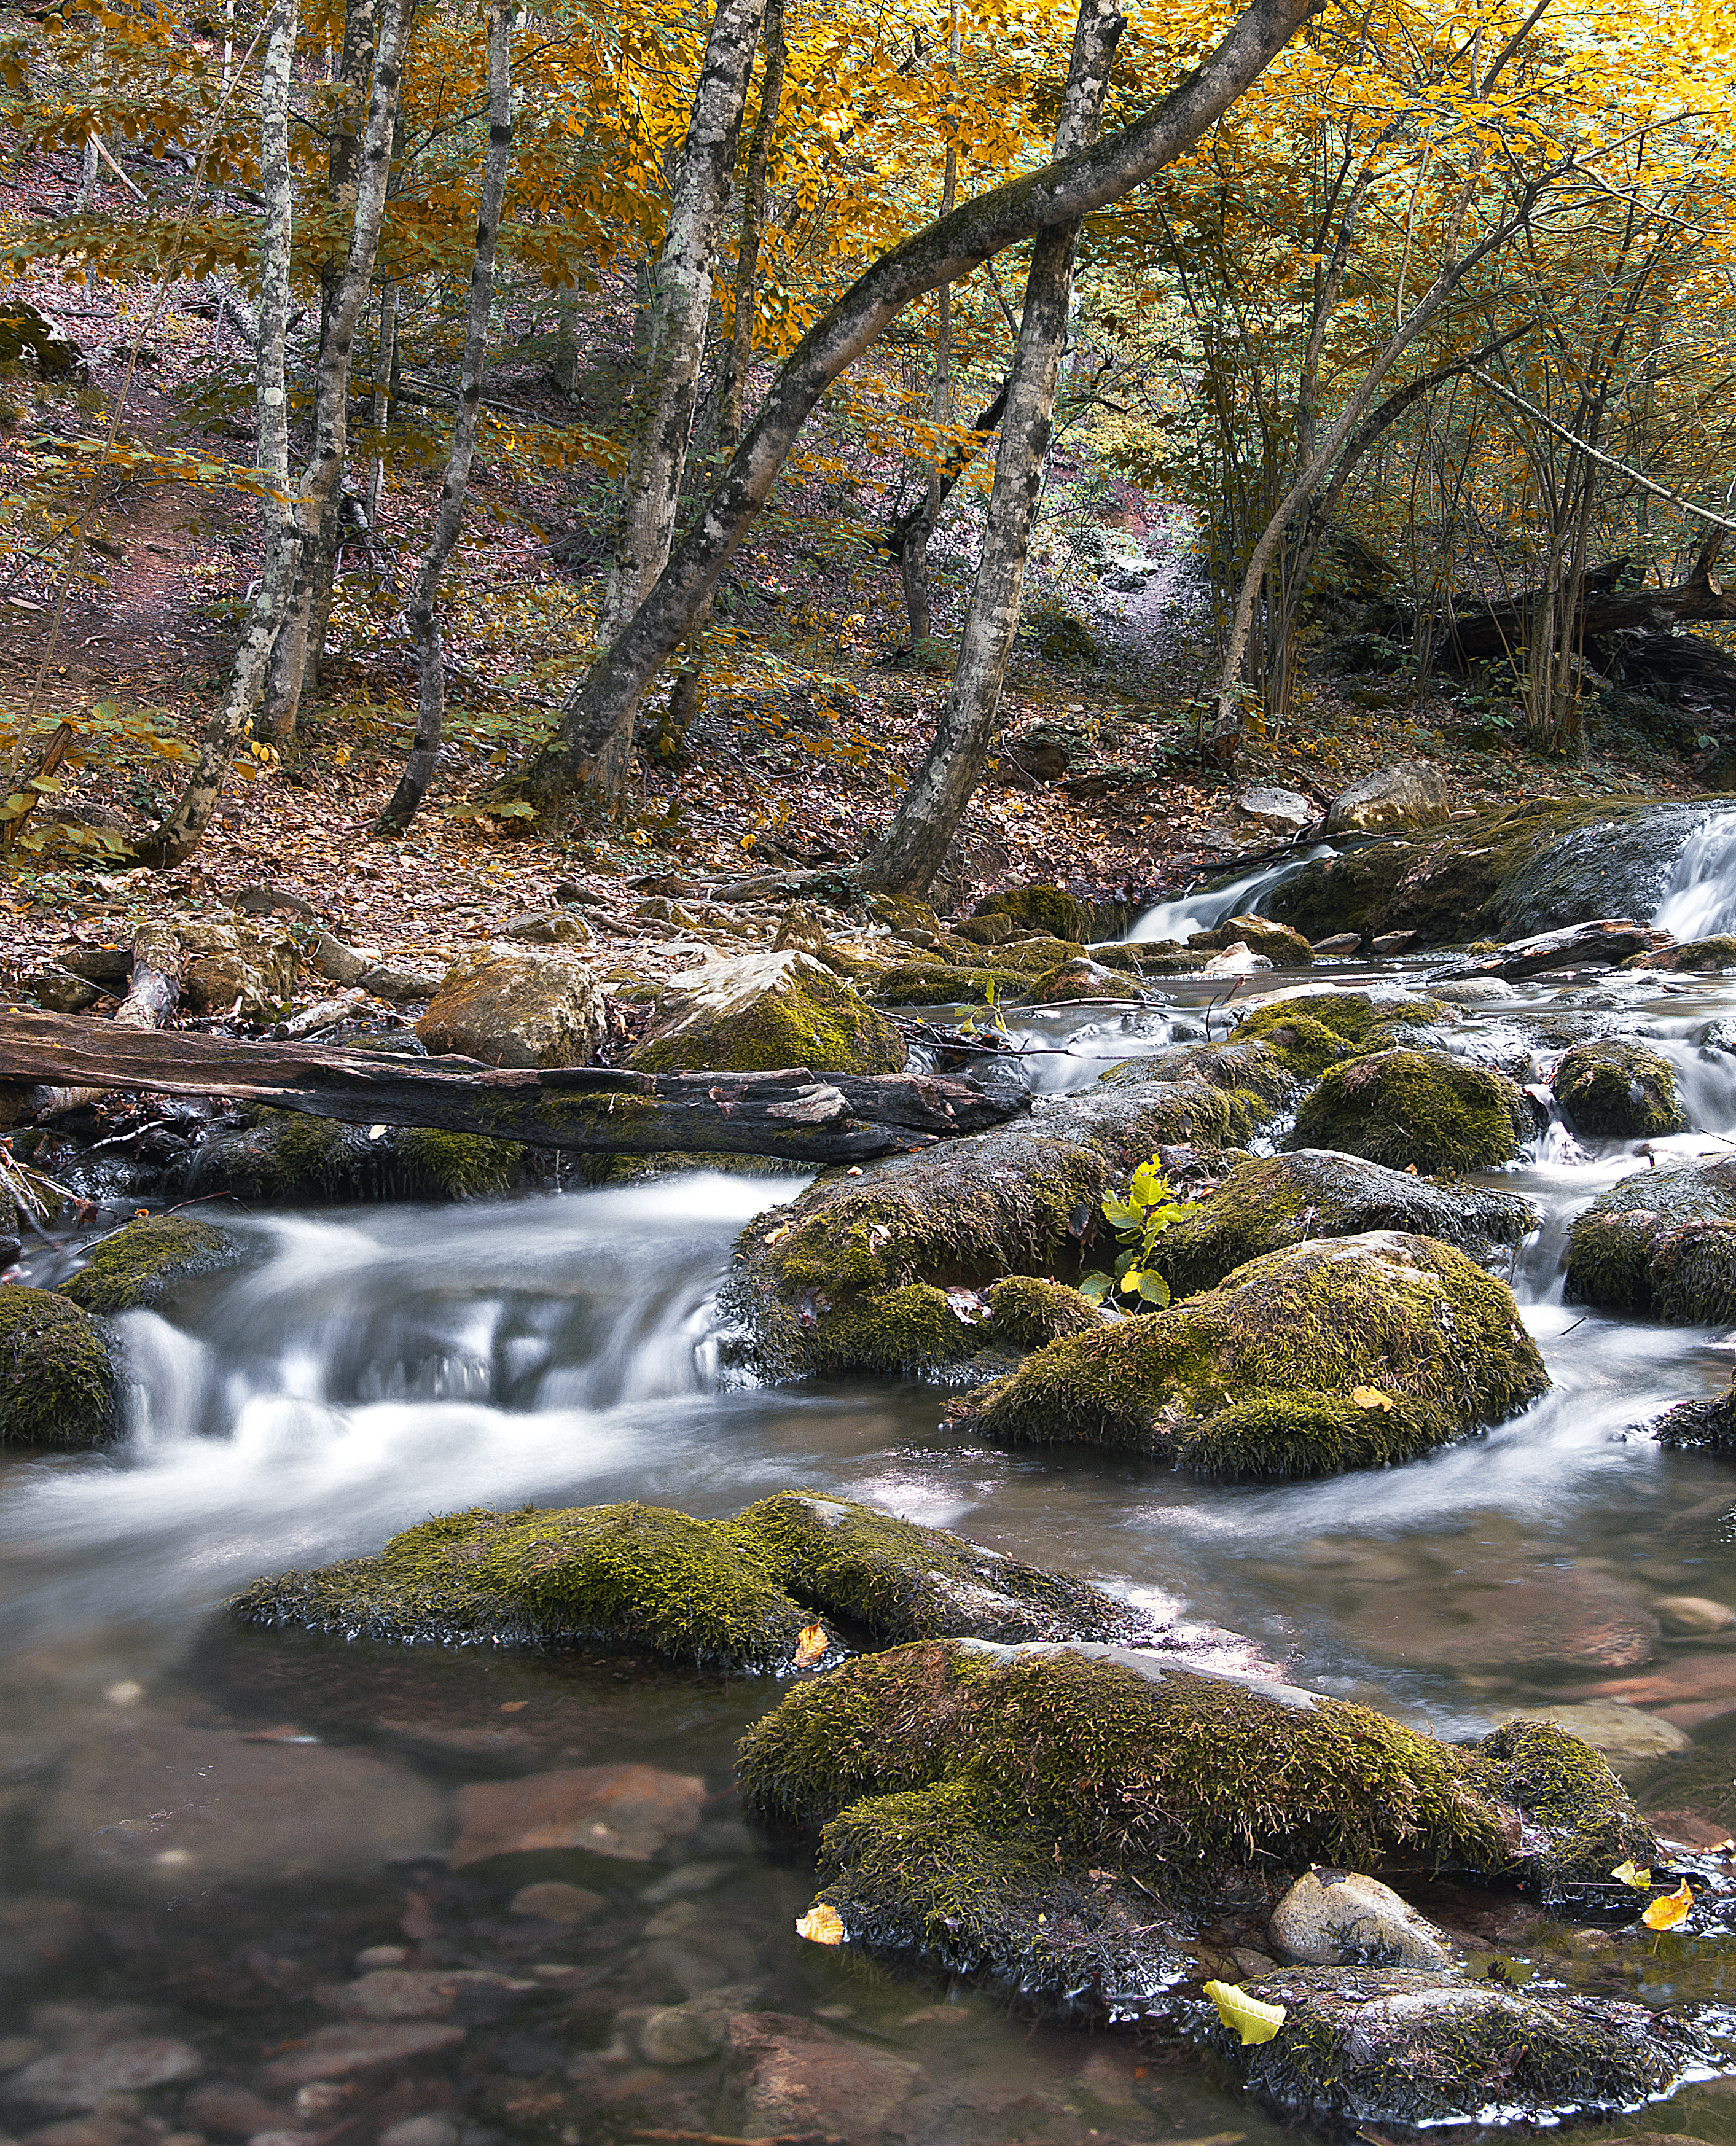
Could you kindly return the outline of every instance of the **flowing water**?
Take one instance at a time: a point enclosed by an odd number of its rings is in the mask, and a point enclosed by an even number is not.
[[[1566,1225],[1594,1193],[1650,1161],[1618,1143],[1583,1149],[1559,1126],[1495,1181],[1529,1194],[1547,1218],[1514,1260],[1512,1280],[1556,1382],[1545,1400],[1489,1435],[1404,1468],[1285,1488],[1210,1487],[1125,1456],[987,1450],[943,1428],[934,1390],[880,1379],[760,1390],[720,1374],[712,1302],[736,1232],[800,1180],[719,1174],[452,1208],[371,1207],[247,1218],[250,1262],[121,1322],[133,1394],[131,1435],[114,1450],[0,1466],[0,1814],[7,1845],[0,1924],[0,2066],[146,2034],[185,2040],[205,2066],[198,2087],[112,2094],[92,2113],[0,2105],[0,2126],[49,2146],[142,2146],[277,2132],[362,2146],[414,2119],[392,2146],[483,2146],[716,2129],[711,2069],[649,2067],[631,2050],[635,2011],[723,1982],[915,2068],[900,2124],[910,2142],[1275,2142],[1280,2131],[1224,2077],[1150,2059],[1125,2041],[1019,2020],[970,1992],[891,1976],[793,1937],[810,1870],[743,1826],[729,1788],[733,1739],[780,1695],[773,1681],[706,1679],[591,1655],[381,1644],[236,1629],[224,1599],[255,1575],[368,1551],[406,1524],[456,1507],[641,1499],[721,1515],[780,1485],[840,1491],[1121,1588],[1180,1618],[1242,1634],[1292,1679],[1451,1737],[1479,1734],[1510,1708],[1628,1696],[1736,1764],[1736,1635],[1659,1636],[1650,1605],[1672,1595],[1736,1604],[1736,1475],[1712,1459],[1663,1450],[1633,1427],[1729,1379],[1736,1336],[1589,1315],[1560,1302]],[[466,1785],[623,1761],[703,1777],[709,1796],[700,1830],[636,1862],[573,1849],[449,1869],[456,1797]],[[1527,1021],[1541,1009],[1577,1007],[1656,1041],[1677,1066],[1696,1130],[1655,1148],[1724,1155],[1736,1141],[1736,1061],[1707,1026],[1736,1013],[1736,980],[1625,977],[1514,988],[1511,1004],[1478,1007],[1441,1039],[1534,1078],[1551,1056]],[[297,2086],[295,2067],[362,1951],[383,1946],[420,1966],[487,1970],[516,1984],[467,1996],[443,2046]],[[1736,1935],[1617,1945],[1523,1909],[1495,1933],[1515,1971],[1663,2003],[1736,2001]],[[1224,988],[1178,982],[1159,1008],[1056,1011],[1019,1030],[1050,1092],[1085,1085],[1107,1063],[1227,1027]],[[1736,2142],[1736,2091],[1712,2079],[1605,2130]],[[526,1879],[577,1883],[592,1903],[576,1923],[511,1911]],[[1700,870],[1705,847],[1670,894],[1709,926],[1731,897]],[[1427,967],[1329,970],[1333,983],[1413,989]],[[33,1278],[53,1280],[67,1248],[39,1251]],[[1183,904],[1154,936],[1207,918]],[[261,2097],[227,2109],[214,2084]]]

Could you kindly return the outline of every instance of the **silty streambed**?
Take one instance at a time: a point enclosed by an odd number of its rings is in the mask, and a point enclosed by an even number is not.
[[[890,1974],[795,1938],[810,1869],[742,1826],[729,1789],[734,1738],[780,1695],[774,1681],[701,1679],[606,1658],[356,1643],[236,1629],[220,1605],[252,1575],[365,1550],[424,1515],[465,1506],[641,1499],[717,1515],[791,1483],[865,1498],[1247,1635],[1294,1679],[1449,1736],[1478,1733],[1508,1708],[1630,1698],[1736,1764],[1736,1635],[1665,1637],[1650,1605],[1669,1595],[1736,1602],[1735,1476],[1713,1460],[1662,1450],[1629,1427],[1729,1378],[1732,1345],[1721,1334],[1588,1315],[1559,1301],[1564,1225],[1585,1199],[1647,1160],[1614,1143],[1583,1152],[1556,1127],[1532,1160],[1492,1179],[1529,1193],[1549,1218],[1516,1259],[1514,1281],[1557,1382],[1544,1401],[1486,1437],[1399,1470],[1278,1490],[1205,1486],[1136,1460],[981,1450],[940,1429],[932,1389],[873,1380],[776,1390],[732,1388],[719,1377],[710,1302],[736,1230],[796,1181],[707,1174],[647,1186],[447,1209],[379,1207],[255,1218],[256,1261],[124,1321],[136,1411],[130,1440],[107,1455],[13,1462],[4,1469],[0,1806],[7,1827],[0,2060],[156,2034],[197,2051],[203,2075],[80,2110],[0,2109],[0,2125],[47,2146],[124,2146],[282,2132],[362,2145],[413,2119],[403,2146],[728,2129],[713,2064],[650,2066],[631,2044],[637,2013],[722,1983],[780,2014],[817,2019],[903,2074],[899,2129],[917,2142],[1266,2141],[1279,2131],[1226,2080],[1103,2036],[1020,2020],[972,1993]],[[449,1870],[456,1794],[465,1784],[626,1761],[703,1777],[710,1794],[698,1829],[635,1861],[571,1849]],[[1673,1057],[1698,1127],[1661,1150],[1724,1154],[1736,1132],[1736,1063],[1695,1038],[1736,1006],[1736,981],[1624,977],[1516,990],[1441,1036],[1521,1071],[1526,1008],[1601,1010]],[[1495,1897],[1419,1894],[1531,1975],[1659,2004],[1736,2002],[1736,1936],[1660,1939],[1576,1929]],[[398,1948],[409,1967],[484,1971],[436,2021],[352,2022],[362,2037],[419,2029],[429,2045],[330,2079],[299,2077],[337,2014],[320,1999],[375,1947]],[[1178,983],[1160,1011],[1056,1010],[1026,1024],[1050,1090],[1084,1084],[1105,1063],[1225,1026],[1221,986]],[[1709,2080],[1608,2130],[1736,2140],[1736,2092]],[[511,1911],[520,1887],[550,1879],[594,1896],[574,1923]],[[1423,963],[1375,973],[1414,988]]]

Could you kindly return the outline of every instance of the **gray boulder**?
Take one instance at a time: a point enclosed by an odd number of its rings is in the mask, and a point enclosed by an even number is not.
[[[565,950],[496,940],[463,956],[447,971],[431,1005],[417,1025],[418,1035],[432,1053],[457,1053],[496,1066],[551,1067],[583,1065],[593,1056],[606,1031],[606,1015],[601,988],[591,966]]]
[[[1313,1965],[1369,1965],[1441,1969],[1454,1966],[1456,1949],[1449,1936],[1419,1914],[1387,1884],[1363,1874],[1316,1867],[1296,1881],[1279,1903],[1270,1919],[1270,1936],[1275,1950],[1292,1961]]]
[[[1414,759],[1370,774],[1340,794],[1328,809],[1324,828],[1327,836],[1351,832],[1381,832],[1394,827],[1432,826],[1448,820],[1450,808],[1444,776],[1434,762]]]

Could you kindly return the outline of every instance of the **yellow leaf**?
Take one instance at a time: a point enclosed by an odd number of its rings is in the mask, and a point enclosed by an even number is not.
[[[1695,1896],[1685,1879],[1678,1891],[1655,1899],[1645,1910],[1641,1919],[1645,1926],[1660,1931],[1674,1928],[1684,1921],[1691,1909]]]
[[[1287,2007],[1265,2004],[1248,1995],[1241,1988],[1214,1980],[1204,1984],[1205,1994],[1211,1999],[1224,2024],[1239,2030],[1243,2047],[1266,2043],[1276,2035],[1287,2017]]]
[[[1355,1406],[1364,1410],[1379,1409],[1391,1413],[1395,1405],[1392,1397],[1383,1390],[1365,1385],[1358,1385],[1351,1390],[1350,1398]]]
[[[1638,1869],[1630,1858],[1612,1870],[1609,1874],[1633,1889],[1644,1891],[1649,1889],[1651,1880],[1650,1870]]]
[[[845,1941],[846,1934],[841,1918],[835,1908],[824,1902],[818,1902],[796,1921],[795,1926],[797,1935],[811,1942],[826,1946],[841,1945]]]
[[[830,1638],[824,1625],[817,1622],[803,1629],[800,1634],[793,1663],[796,1668],[808,1668],[824,1655],[830,1644]]]

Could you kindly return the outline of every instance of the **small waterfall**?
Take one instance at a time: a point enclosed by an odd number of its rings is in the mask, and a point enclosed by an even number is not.
[[[1736,809],[1714,811],[1689,841],[1677,862],[1668,889],[1651,921],[1684,941],[1736,931]]]
[[[1301,871],[1309,863],[1338,854],[1329,844],[1318,844],[1240,877],[1155,906],[1141,916],[1127,935],[1128,941],[1139,943],[1170,939],[1185,941],[1194,932],[1210,930],[1231,916],[1257,912],[1260,901],[1270,891]]]

